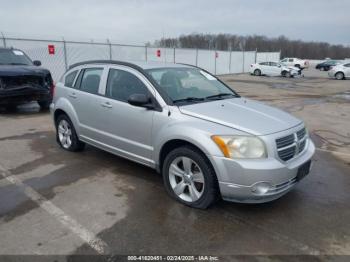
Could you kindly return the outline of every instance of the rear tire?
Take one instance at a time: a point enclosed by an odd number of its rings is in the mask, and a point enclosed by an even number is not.
[[[255,71],[254,69],[254,75],[257,76],[261,76],[261,70],[260,69],[256,69]]]
[[[219,191],[217,178],[213,168],[204,154],[197,149],[191,146],[182,146],[171,151],[166,157],[163,164],[162,172],[164,183],[166,190],[170,196],[181,203],[194,208],[205,209],[207,208],[219,199]]]
[[[338,72],[335,74],[335,78],[338,80],[343,80],[345,76],[344,73],[340,72]]]
[[[56,139],[59,145],[64,149],[68,151],[75,152],[83,150],[85,147],[85,143],[81,142],[78,138],[77,134],[73,125],[71,121],[67,115],[63,114],[62,114],[58,116],[55,124],[56,128]]]

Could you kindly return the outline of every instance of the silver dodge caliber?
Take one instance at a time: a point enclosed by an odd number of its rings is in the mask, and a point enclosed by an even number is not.
[[[113,61],[90,61],[72,65],[56,85],[51,109],[57,133],[57,141],[64,150],[78,151],[83,149],[86,143],[120,156],[153,168],[162,174],[167,192],[178,201],[191,207],[206,208],[222,196],[224,200],[247,203],[258,203],[270,201],[278,198],[290,191],[297,183],[309,173],[315,148],[302,121],[285,112],[252,100],[240,96],[217,78],[206,71],[190,65],[143,62],[132,63]]]

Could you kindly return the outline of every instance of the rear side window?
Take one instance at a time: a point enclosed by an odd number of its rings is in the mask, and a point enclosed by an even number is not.
[[[89,69],[85,69],[82,76],[80,81],[81,81],[80,86],[80,89],[83,91],[94,94],[98,94],[98,91],[102,73],[103,72],[103,68],[87,68]]]
[[[120,101],[127,102],[128,98],[133,94],[143,94],[148,95],[149,93],[147,88],[140,79],[133,74],[129,72],[121,70],[115,69],[110,69],[108,76],[106,92],[106,96]]]
[[[349,64],[345,64],[344,66],[346,67],[350,67],[350,62]]]
[[[292,62],[293,62],[293,58],[291,58],[287,61]]]
[[[262,62],[258,64],[262,65],[269,65],[269,63],[267,62]]]
[[[66,87],[73,87],[74,80],[78,72],[78,70],[76,70],[72,72],[67,75],[66,75],[65,79],[64,84]]]

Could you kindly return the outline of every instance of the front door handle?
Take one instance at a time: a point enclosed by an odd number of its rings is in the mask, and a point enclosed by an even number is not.
[[[76,98],[77,98],[76,94],[73,92],[74,93],[70,93],[69,96],[70,97],[75,99]]]
[[[104,102],[100,104],[102,105],[100,106],[107,108],[112,108],[112,105],[108,102]]]

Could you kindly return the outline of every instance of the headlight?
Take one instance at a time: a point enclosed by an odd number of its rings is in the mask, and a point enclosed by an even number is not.
[[[211,137],[214,142],[216,143],[223,153],[225,157],[230,158],[234,158],[232,159],[238,158],[242,159],[243,158],[266,158],[267,154],[265,146],[263,141],[257,137],[251,136],[218,136],[216,135]]]

